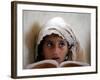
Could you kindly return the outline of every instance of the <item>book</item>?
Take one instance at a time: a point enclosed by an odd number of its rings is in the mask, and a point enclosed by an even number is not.
[[[25,68],[29,69],[33,69],[44,68],[52,68],[65,67],[74,67],[85,66],[89,66],[89,64],[81,62],[75,61],[65,61],[59,64],[56,60],[42,60],[44,61],[40,61],[35,63],[30,64]]]

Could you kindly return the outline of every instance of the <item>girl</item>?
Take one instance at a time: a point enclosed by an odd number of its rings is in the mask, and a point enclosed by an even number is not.
[[[44,25],[43,26],[39,33],[37,41],[36,52],[37,52],[35,56],[35,60],[36,62],[39,61],[44,60],[51,59],[55,60],[60,63],[64,61],[77,61],[84,62],[85,60],[85,54],[83,52],[79,42],[76,37],[74,33],[68,24],[60,17],[56,17],[50,20]]]

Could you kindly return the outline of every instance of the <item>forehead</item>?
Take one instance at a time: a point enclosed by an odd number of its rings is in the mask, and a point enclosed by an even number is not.
[[[57,34],[50,34],[52,35],[47,35],[44,40],[63,40],[63,38]]]

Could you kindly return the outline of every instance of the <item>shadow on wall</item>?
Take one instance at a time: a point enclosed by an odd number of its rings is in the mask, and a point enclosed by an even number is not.
[[[24,37],[25,41],[24,47],[25,45],[26,47],[28,51],[29,52],[24,52],[23,55],[24,53],[23,62],[24,60],[23,64],[23,68],[25,68],[25,66],[27,66],[29,64],[34,62],[34,53],[36,53],[35,50],[36,52],[35,47],[36,49],[36,43],[38,34],[40,30],[40,27],[38,23],[36,22],[35,22],[30,29],[25,35],[24,33],[25,37],[24,35],[25,39]],[[25,49],[24,51],[26,51]],[[25,57],[26,57],[26,58],[25,59]]]

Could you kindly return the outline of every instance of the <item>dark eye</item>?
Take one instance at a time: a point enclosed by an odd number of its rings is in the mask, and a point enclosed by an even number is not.
[[[51,47],[53,44],[50,42],[48,42],[47,45],[47,47]]]
[[[61,47],[64,47],[65,45],[65,41],[64,43],[63,41],[59,43],[60,48]]]

